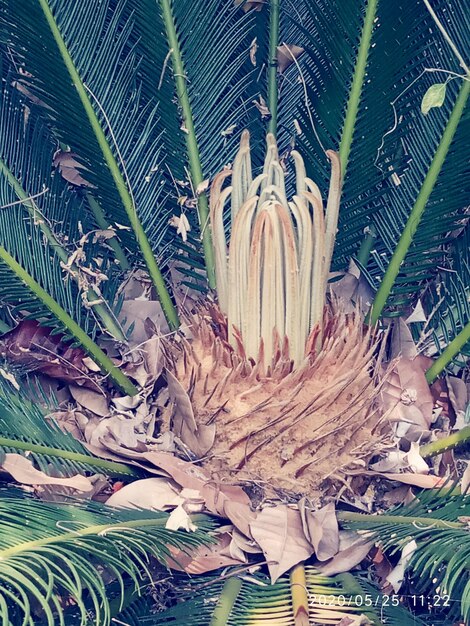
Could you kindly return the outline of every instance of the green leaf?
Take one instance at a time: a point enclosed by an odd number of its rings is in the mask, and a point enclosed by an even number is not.
[[[129,224],[134,237],[127,237],[126,243],[134,248],[145,263],[171,327],[178,327],[178,318],[142,223],[141,216],[153,219],[160,188],[158,176],[145,185],[145,179],[159,163],[160,135],[156,122],[156,102],[142,101],[137,77],[139,62],[128,42],[133,22],[122,23],[123,1],[113,11],[109,1],[88,0],[76,4],[61,0],[2,0],[1,24],[9,34],[8,46],[18,58],[18,64],[32,76],[28,81],[28,88],[47,106],[44,110],[59,140],[78,154],[84,169],[83,174],[94,187],[93,192],[114,223]]]
[[[128,580],[137,594],[142,593],[145,582],[151,577],[149,560],[151,556],[164,564],[170,555],[170,547],[188,551],[211,541],[208,531],[214,526],[205,516],[194,516],[200,530],[190,533],[166,530],[167,514],[135,510],[129,511],[116,509],[94,502],[72,501],[68,504],[47,503],[0,489],[0,617],[6,625],[14,614],[24,617],[24,624],[31,626],[46,618],[47,625],[65,624],[63,595],[75,603],[79,616],[78,624],[86,624],[88,616],[93,616],[95,626],[110,626],[112,614],[105,581],[110,576],[119,582],[121,600],[124,593],[124,578]],[[35,612],[38,608],[40,619],[36,619]]]
[[[446,83],[436,83],[430,86],[423,97],[421,104],[421,112],[426,116],[431,109],[432,108],[437,107],[441,107],[444,102],[446,94]]]

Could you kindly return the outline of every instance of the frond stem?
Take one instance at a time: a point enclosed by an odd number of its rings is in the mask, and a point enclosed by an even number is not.
[[[70,332],[79,342],[89,355],[100,367],[103,373],[108,376],[119,389],[127,395],[133,396],[137,394],[138,390],[128,377],[118,368],[114,364],[110,359],[88,335],[68,314],[34,279],[1,245],[0,247],[0,259],[3,260],[10,269],[53,314]]]
[[[211,619],[209,626],[226,626],[234,605],[242,586],[242,579],[236,576],[232,576],[225,581],[219,598]]]
[[[182,111],[183,126],[188,156],[191,181],[195,192],[204,179],[202,169],[201,159],[195,129],[191,105],[187,87],[187,81],[177,32],[172,10],[171,0],[160,0],[160,4],[170,49],[177,97]],[[209,288],[215,289],[216,285],[215,274],[214,253],[211,238],[211,231],[208,227],[209,209],[207,194],[203,191],[197,198],[198,216]]]
[[[278,83],[277,72],[278,68],[277,51],[279,43],[280,0],[270,0],[269,49],[268,78],[268,107],[271,115],[269,123],[269,132],[276,136],[277,128],[278,100]]]
[[[464,347],[470,340],[470,321],[466,325],[451,342],[434,362],[432,366],[426,371],[426,380],[431,384],[444,370],[455,357],[461,352]]]
[[[78,463],[82,463],[104,470],[108,476],[126,476],[139,477],[141,473],[127,465],[98,458],[81,453],[41,445],[9,438],[0,437],[0,447],[3,448],[22,450],[32,453],[69,460]]]
[[[419,447],[419,454],[424,458],[431,458],[437,455],[445,452],[469,441],[470,441],[470,426],[466,426],[457,432],[437,440]]]
[[[351,146],[353,139],[358,110],[363,86],[365,73],[372,35],[378,0],[369,0],[365,15],[364,23],[351,86],[339,150],[341,165],[342,176],[344,180],[348,162]]]
[[[466,104],[470,90],[470,82],[463,81],[460,91],[435,154],[428,171],[415,203],[407,221],[376,295],[373,304],[370,317],[370,324],[376,324],[385,306],[401,267],[412,243],[415,234],[418,228],[430,196],[433,190],[452,141]]]

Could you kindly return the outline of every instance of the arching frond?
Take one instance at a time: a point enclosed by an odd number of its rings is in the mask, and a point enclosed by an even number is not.
[[[450,81],[444,106],[424,116],[420,110],[421,99],[429,86],[448,77],[447,71],[461,73],[458,62],[442,38],[423,2],[400,3],[384,1],[379,3],[355,127],[344,187],[335,253],[336,267],[344,267],[351,256],[355,255],[364,236],[364,229],[373,225],[378,235],[369,267],[376,280],[380,281],[422,184],[457,95],[459,80]],[[326,180],[327,162],[317,136],[325,148],[338,148],[350,90],[364,10],[371,3],[364,1],[359,4],[352,2],[306,3],[305,23],[300,22],[300,31],[309,38],[306,80],[309,89],[310,111],[301,107],[302,141],[306,157],[311,159],[311,171]],[[400,273],[390,305],[402,308],[411,302],[415,292],[420,289],[423,281],[435,275],[436,261],[442,253],[441,246],[447,243],[446,235],[462,217],[464,186],[458,184],[466,172],[465,153],[460,137],[467,135],[467,122],[462,120],[431,198],[416,238]],[[465,57],[468,2],[433,2],[434,7]],[[316,128],[312,130],[310,114]]]
[[[126,580],[130,582],[137,593],[141,592],[145,583],[152,579],[150,568],[150,556],[165,564],[172,547],[187,551],[211,540],[207,533],[212,524],[201,515],[197,521],[200,530],[192,533],[165,530],[167,515],[153,512],[117,510],[94,502],[76,502],[65,504],[46,503],[3,490],[0,494],[0,616],[7,625],[11,615],[19,613],[21,622],[29,626],[45,622],[48,626],[65,625],[64,613],[66,606],[63,596],[74,600],[81,618],[76,624],[85,624],[90,616],[96,626],[108,626],[111,622],[110,602],[106,590],[106,581],[117,580],[122,600]]]
[[[83,176],[94,186],[92,191],[113,224],[130,224],[131,231],[120,230],[119,234],[146,264],[170,323],[177,326],[177,318],[158,267],[144,226],[155,229],[155,218],[160,198],[160,179],[156,172],[159,168],[160,132],[157,123],[156,103],[142,100],[137,74],[138,60],[136,53],[129,44],[132,22],[123,20],[122,3],[111,12],[110,1],[87,0],[78,4],[58,0],[13,1],[2,0],[2,18],[9,33],[8,44],[21,67],[28,72],[27,87],[41,102],[57,137],[77,155],[84,167]],[[165,233],[160,222],[158,230],[160,237]]]
[[[42,471],[49,475],[52,471],[57,476],[68,476],[85,472],[112,475],[132,476],[138,473],[123,464],[110,462],[93,457],[83,445],[70,434],[62,431],[51,416],[36,402],[32,402],[23,391],[17,390],[7,382],[0,379],[0,450],[4,452],[11,452],[24,455]],[[36,386],[35,393],[39,392]]]
[[[447,618],[456,620],[461,615],[466,622],[470,616],[470,571],[468,566],[470,551],[470,535],[468,531],[468,519],[470,515],[470,495],[457,493],[455,489],[446,487],[436,492],[431,490],[421,492],[410,504],[392,509],[381,515],[374,516],[355,514],[345,514],[347,527],[368,532],[382,544],[385,551],[393,554],[414,541],[416,546],[406,567],[407,574],[412,580],[419,593],[429,597],[438,596],[446,600]]]

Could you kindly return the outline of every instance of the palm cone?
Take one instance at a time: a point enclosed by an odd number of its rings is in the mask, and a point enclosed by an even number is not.
[[[364,325],[360,314],[346,314],[338,303],[325,300],[338,216],[341,177],[338,155],[331,151],[332,175],[326,212],[317,185],[306,176],[301,155],[292,152],[296,170],[296,193],[287,201],[284,171],[281,167],[274,138],[268,135],[268,149],[263,172],[253,180],[251,172],[249,137],[245,131],[232,168],[223,170],[213,181],[210,202],[210,214],[216,262],[218,304],[204,304],[186,315],[192,338],[181,337],[167,346],[168,368],[175,375],[169,392],[173,402],[163,415],[164,428],[173,430],[219,478],[255,482],[278,489],[312,494],[326,478],[340,480],[353,466],[363,465],[378,441],[376,400],[378,388],[374,333]],[[225,239],[224,208],[230,201],[231,237],[228,246]],[[173,390],[176,378],[189,396],[191,407]]]

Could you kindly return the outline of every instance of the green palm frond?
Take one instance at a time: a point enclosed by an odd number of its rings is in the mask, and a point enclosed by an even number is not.
[[[454,340],[463,329],[470,321],[470,224],[464,230],[453,243],[451,252],[440,265],[440,271],[435,281],[430,283],[421,295],[421,301],[428,318],[427,324],[417,323],[412,325],[415,339],[419,340],[422,334],[432,332],[424,344],[425,353],[433,356],[441,351]],[[454,360],[453,365],[458,368],[465,367],[466,359],[470,357],[470,343],[463,348],[460,356]]]
[[[347,574],[328,577],[321,574],[314,567],[308,566],[304,568],[309,610],[308,621],[295,621],[292,589],[288,575],[282,577],[272,586],[268,577],[261,574],[233,576],[224,581],[217,576],[197,579],[189,582],[177,578],[182,601],[166,611],[153,617],[142,620],[144,624],[159,626],[170,624],[185,624],[189,626],[247,626],[251,624],[264,624],[268,626],[306,624],[317,625],[338,624],[342,618],[364,614],[375,624],[387,623],[408,626],[424,626],[423,622],[396,602],[388,602],[378,589],[359,577]]]
[[[196,191],[202,182],[213,174],[232,157],[241,131],[248,122],[250,110],[253,106],[247,94],[252,82],[253,71],[245,71],[249,57],[250,27],[253,21],[251,14],[245,14],[230,0],[217,0],[185,2],[181,0],[167,0],[136,2],[132,0],[127,5],[135,10],[139,26],[137,47],[143,52],[144,89],[149,98],[157,97],[160,104],[159,112],[165,131],[165,164],[169,171],[169,183],[172,194],[189,196],[197,201],[197,211],[186,210],[188,219],[199,233],[203,246],[208,282],[211,287],[215,286],[213,255],[208,224],[208,200],[205,191]],[[174,190],[175,181],[189,182],[191,186]]]
[[[447,77],[446,73],[423,73],[425,67],[459,72],[458,63],[440,34],[422,2],[399,3],[383,0],[378,6],[346,174],[335,253],[336,267],[344,267],[350,257],[356,255],[366,227],[375,226],[378,237],[369,268],[379,283],[387,266],[387,257],[394,250],[426,174],[457,95],[458,79],[449,84],[445,106],[424,117],[420,111],[421,100],[429,85]],[[315,130],[311,126],[309,113],[301,106],[300,116],[305,156],[311,160],[311,171],[327,180],[327,162],[317,136],[325,148],[339,148],[364,13],[370,2],[325,3],[307,3],[304,29],[301,21],[301,32],[310,39],[305,73]],[[457,187],[465,170],[462,161],[465,157],[459,135],[465,136],[466,122],[462,121],[432,196],[418,235],[397,283],[395,303],[402,308],[423,281],[433,274],[432,261],[436,259],[436,252],[429,244],[431,240],[445,241],[445,234],[462,216],[462,186],[450,201],[447,189]],[[457,46],[465,50],[465,25],[468,14],[462,3],[433,2],[434,6],[455,38]],[[399,302],[398,295],[406,281],[406,302]]]
[[[73,502],[65,504],[46,503],[4,491],[0,493],[0,616],[5,624],[9,624],[9,616],[20,612],[22,624],[29,626],[45,622],[48,626],[65,625],[64,612],[66,608],[63,596],[73,599],[80,613],[78,624],[86,624],[88,617],[92,617],[94,626],[108,626],[111,621],[109,598],[106,592],[106,581],[115,579],[119,585],[122,597],[127,580],[138,593],[152,577],[150,571],[150,556],[165,564],[171,547],[187,551],[211,540],[208,531],[214,526],[205,517],[199,516],[196,522],[200,527],[196,532],[170,531],[164,528],[169,515],[154,512],[117,510],[94,502]]]
[[[381,515],[373,516],[357,514],[343,514],[344,521],[349,528],[365,531],[380,542],[386,552],[393,554],[402,549],[412,541],[416,541],[416,547],[407,566],[407,572],[419,593],[431,597],[435,595],[449,597],[448,619],[456,619],[461,615],[467,622],[470,617],[470,534],[468,530],[468,520],[470,516],[470,495],[457,493],[455,489],[447,487],[437,492],[431,490],[420,493],[409,505],[396,507]]]
[[[125,336],[117,321],[112,308],[106,299],[113,291],[106,287],[114,282],[107,280],[99,287],[80,288],[80,269],[73,263],[69,264],[69,258],[83,233],[91,231],[92,227],[82,203],[76,195],[68,193],[65,182],[58,174],[51,176],[51,169],[56,146],[44,124],[35,111],[25,106],[23,99],[13,85],[12,73],[6,73],[0,95],[0,142],[1,228],[0,243],[24,264],[29,260],[28,272],[33,274],[53,297],[70,313],[72,312],[77,322],[94,338],[99,327],[92,312],[96,313],[104,327],[116,338],[125,341]],[[100,275],[107,270],[106,248],[98,250],[87,250],[90,262],[98,251],[100,258]],[[61,273],[59,265],[69,266],[70,274]],[[27,311],[23,300],[16,302],[22,311]],[[14,296],[6,298],[15,304]],[[31,235],[30,230],[36,230],[37,234]],[[8,285],[0,290],[9,291]],[[86,308],[84,304],[85,299],[90,307]],[[32,256],[31,243],[34,249]]]
[[[51,416],[37,403],[31,401],[23,391],[14,389],[12,385],[0,379],[0,451],[25,455],[39,469],[49,475],[51,471],[60,476],[69,476],[79,473],[102,473],[112,476],[139,476],[138,472],[122,464],[103,460],[93,457],[83,445],[70,434],[62,431]],[[34,393],[38,393],[37,386]]]
[[[149,241],[150,236],[155,247],[164,232],[162,214],[158,209],[161,188],[159,176],[154,174],[159,167],[160,133],[157,123],[156,103],[142,100],[137,77],[138,59],[129,42],[133,22],[123,21],[122,4],[111,12],[110,1],[89,0],[72,4],[63,0],[2,0],[2,17],[10,36],[7,46],[15,53],[15,59],[31,76],[27,82],[28,89],[44,103],[44,109],[58,139],[77,153],[84,168],[83,175],[95,187],[91,190],[113,224],[130,224],[133,237],[125,230],[119,231],[126,244],[139,254],[146,265],[171,325],[177,326],[178,320]],[[154,232],[147,236],[145,228]]]

